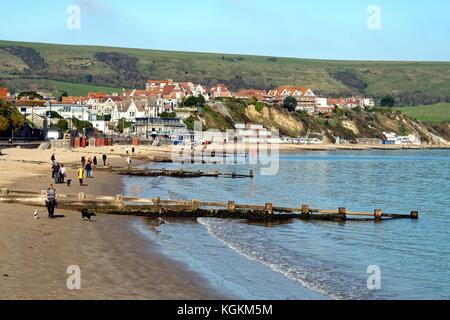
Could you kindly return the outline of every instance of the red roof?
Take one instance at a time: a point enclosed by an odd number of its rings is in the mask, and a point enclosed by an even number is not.
[[[94,99],[105,99],[107,96],[107,94],[103,92],[90,92],[89,94],[88,92],[88,97]]]
[[[0,98],[2,99],[6,99],[8,96],[8,89],[6,88],[0,88]]]

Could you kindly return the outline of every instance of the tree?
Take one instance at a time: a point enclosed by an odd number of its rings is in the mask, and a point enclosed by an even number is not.
[[[187,97],[183,102],[182,105],[185,107],[195,107],[195,106],[199,107],[203,106],[206,102],[206,101],[203,95],[199,95],[198,97],[192,96]]]
[[[116,127],[116,130],[120,132],[120,133],[124,133],[125,129],[129,128],[133,125],[132,124],[131,122],[128,122],[123,118],[119,120]]]
[[[396,103],[394,98],[391,96],[386,96],[381,100],[380,105],[383,107],[390,107],[390,108],[394,107]]]
[[[2,132],[6,131],[9,127],[9,123],[7,119],[3,116],[0,116],[0,132]]]
[[[73,119],[72,117],[73,126],[80,132],[84,131],[82,130],[84,129],[91,128],[94,126],[88,121],[86,121],[80,120],[74,117]]]
[[[176,113],[174,113],[164,112],[160,114],[161,119],[162,118],[169,119],[175,119],[177,117]]]
[[[25,97],[26,98],[32,100],[36,99],[41,100],[43,100],[43,97],[41,95],[34,91],[25,91],[20,93],[19,92],[18,98],[20,99]]]
[[[54,111],[47,111],[46,114],[46,116],[52,119],[61,119],[63,118],[58,112]]]
[[[291,112],[295,111],[298,104],[298,103],[297,99],[291,96],[289,96],[285,98],[283,102],[283,108],[284,108]]]
[[[25,122],[24,118],[18,109],[5,102],[0,99],[0,131],[15,130],[23,127]]]
[[[61,103],[64,97],[68,97],[69,96],[67,92],[63,92],[60,97],[59,100]]]
[[[60,119],[56,125],[55,127],[59,128],[62,132],[66,132],[68,130],[69,126],[68,121],[64,119]]]

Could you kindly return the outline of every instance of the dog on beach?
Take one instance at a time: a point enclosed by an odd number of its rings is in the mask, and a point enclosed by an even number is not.
[[[33,214],[33,216],[34,220],[38,220],[39,218],[39,214],[38,210],[35,210]]]
[[[67,186],[70,187],[72,180],[70,179],[68,180],[67,181]]]
[[[84,220],[88,219],[87,220],[91,221],[92,216],[93,217],[96,217],[96,214],[94,213],[92,213],[85,209],[84,208],[81,212],[82,216],[83,221]]]

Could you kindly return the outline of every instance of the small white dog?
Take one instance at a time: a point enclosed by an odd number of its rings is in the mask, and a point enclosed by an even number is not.
[[[34,220],[38,220],[39,218],[39,214],[38,210],[35,210],[33,214]]]

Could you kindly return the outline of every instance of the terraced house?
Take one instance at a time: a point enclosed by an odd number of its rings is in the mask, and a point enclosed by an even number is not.
[[[281,104],[287,97],[291,96],[297,99],[298,105],[297,110],[302,110],[312,114],[315,112],[316,104],[316,96],[312,90],[306,87],[298,86],[281,86],[274,90],[269,91],[269,95],[273,97],[273,102]]]

